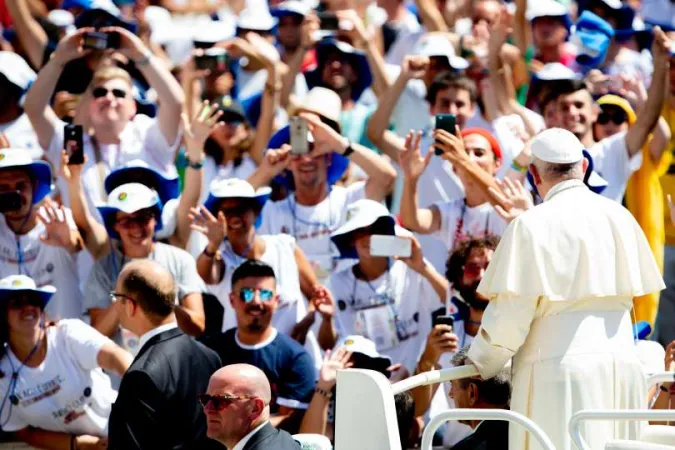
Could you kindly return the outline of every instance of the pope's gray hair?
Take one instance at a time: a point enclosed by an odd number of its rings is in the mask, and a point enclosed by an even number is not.
[[[577,162],[564,164],[545,162],[533,156],[531,162],[537,169],[541,177],[546,181],[552,182],[555,181],[561,181],[571,179],[584,179],[583,164],[583,159]]]

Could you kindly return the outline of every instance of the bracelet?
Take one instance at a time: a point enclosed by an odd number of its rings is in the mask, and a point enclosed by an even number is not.
[[[516,171],[521,173],[525,173],[529,170],[528,169],[527,167],[521,165],[514,159],[511,164],[511,168]]]
[[[143,66],[148,64],[153,54],[152,53],[149,49],[146,49],[146,50],[143,54],[142,58],[138,60],[134,61],[137,66]]]
[[[327,391],[321,388],[317,387],[316,386],[314,392],[319,394],[328,400],[332,398],[333,394],[331,391]]]
[[[347,147],[343,153],[341,155],[348,158],[354,151],[352,144],[349,140],[348,143]]]
[[[197,162],[192,162],[188,157],[187,161],[188,163],[188,167],[198,170],[203,168],[204,162],[204,158]]]
[[[204,248],[203,253],[206,256],[211,259],[215,257],[217,252],[217,251],[212,253],[208,251],[208,246]]]

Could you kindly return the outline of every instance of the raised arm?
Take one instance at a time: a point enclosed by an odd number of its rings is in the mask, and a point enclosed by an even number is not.
[[[254,189],[269,185],[274,178],[289,167],[291,160],[290,145],[285,144],[279,149],[270,149],[265,153],[263,161],[257,169],[247,180],[252,185]]]
[[[122,377],[133,361],[133,357],[127,351],[111,341],[109,342],[103,345],[99,351],[97,357],[97,361],[99,366],[104,369]]]
[[[419,179],[430,162],[434,152],[431,148],[424,157],[421,156],[420,143],[422,132],[415,134],[411,132],[407,135],[405,142],[405,149],[401,154],[400,163],[404,178],[404,184],[401,202],[400,216],[403,226],[413,231],[424,234],[428,234],[439,230],[441,226],[441,220],[440,213],[436,207],[428,208],[419,208],[417,197],[417,186]]]
[[[359,166],[368,176],[365,188],[366,197],[376,201],[381,201],[390,193],[396,178],[396,171],[384,158],[360,144],[352,143],[325,124],[316,115],[303,113],[300,115],[307,120],[316,142],[314,147],[321,153],[327,153],[331,151],[343,154],[351,147],[352,152],[348,155],[349,159]]]
[[[281,66],[280,57],[277,49],[260,36],[254,33],[248,33],[246,37],[251,44],[255,46],[265,66],[267,73],[267,78],[262,96],[261,105],[261,113],[256,128],[254,141],[249,151],[250,156],[258,165],[262,163],[265,151],[273,130],[276,109],[279,104],[281,85],[281,79],[280,70]]]
[[[60,41],[50,60],[40,71],[35,81],[29,89],[25,100],[24,109],[37,135],[40,146],[48,150],[56,128],[60,122],[49,103],[59,78],[66,64],[71,61],[86,56],[90,51],[82,48],[82,41],[85,33],[93,30],[89,28],[84,28],[66,37]]]
[[[288,61],[287,70],[282,79],[282,86],[280,99],[280,103],[282,107],[289,111],[293,109],[295,101],[292,97],[292,93],[297,75],[300,73],[303,61],[308,50],[315,46],[314,34],[319,28],[319,19],[313,14],[308,14],[303,20],[302,27],[301,45]]]
[[[438,31],[446,32],[449,31],[448,25],[445,20],[443,14],[438,9],[434,0],[415,0],[415,4],[417,7],[423,25],[429,32]],[[456,2],[448,2],[453,4]]]
[[[136,66],[150,85],[158,93],[158,107],[157,118],[161,132],[169,145],[173,144],[179,134],[181,122],[181,115],[185,101],[185,96],[178,82],[164,65],[160,59],[154,57],[152,53],[138,37],[129,31],[119,27],[110,27],[101,29],[106,32],[116,32],[120,34],[120,52],[135,62]]]
[[[654,65],[652,81],[648,91],[648,98],[637,119],[634,125],[630,127],[626,135],[626,145],[629,155],[632,156],[638,153],[646,142],[649,135],[657,123],[665,98],[670,57],[669,56],[669,50],[671,43],[667,36],[659,27],[654,27],[654,40],[652,46],[652,50]]]
[[[525,55],[532,44],[532,40],[531,27],[526,18],[527,2],[529,0],[515,0],[516,5],[516,9],[514,17],[514,38],[515,44],[523,55]]]
[[[404,148],[404,143],[402,139],[394,133],[388,130],[389,123],[397,103],[407,84],[412,78],[419,78],[423,76],[429,65],[429,58],[416,56],[406,56],[403,61],[400,74],[392,86],[380,97],[378,106],[368,122],[367,131],[367,135],[371,142],[393,161],[398,162],[400,153]]]
[[[5,2],[12,18],[13,24],[19,40],[31,63],[34,68],[39,69],[43,64],[45,52],[48,42],[47,34],[37,21],[32,15],[29,6],[25,0],[10,0]]]
[[[85,246],[95,260],[99,259],[110,251],[109,237],[104,226],[98,222],[91,214],[88,208],[84,192],[82,188],[81,173],[84,165],[72,164],[68,165],[68,156],[66,152],[62,150],[61,157],[61,174],[65,181],[68,187],[69,201],[74,221],[83,236]]]
[[[203,233],[208,239],[208,243],[205,249],[197,258],[197,272],[206,284],[213,285],[218,284],[223,279],[225,266],[221,258],[219,248],[226,236],[227,229],[227,225],[225,217],[223,213],[219,211],[216,217],[211,212],[202,205],[198,208],[192,208],[189,217],[192,222],[191,229],[195,231]]]

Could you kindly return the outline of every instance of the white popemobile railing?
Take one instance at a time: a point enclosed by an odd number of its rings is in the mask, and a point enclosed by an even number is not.
[[[335,450],[401,450],[393,395],[421,386],[460,379],[479,375],[474,365],[458,367],[422,373],[392,385],[382,374],[368,370],[351,369],[338,371],[337,386],[335,437]],[[459,409],[446,411],[433,418],[426,428],[423,437],[422,450],[431,450],[433,433],[446,421],[459,419],[474,420],[504,420],[525,427],[539,442],[544,450],[556,450],[548,437],[534,422],[520,414],[511,411],[498,409]]]

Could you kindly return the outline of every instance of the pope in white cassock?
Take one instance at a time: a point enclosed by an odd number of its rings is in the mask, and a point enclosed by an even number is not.
[[[581,409],[621,409],[646,407],[646,384],[634,343],[630,315],[633,297],[665,289],[665,285],[642,230],[629,212],[618,203],[591,192],[582,181],[588,164],[582,155],[583,145],[571,132],[555,128],[544,131],[533,140],[531,172],[544,202],[516,218],[507,228],[477,291],[490,300],[482,320],[482,326],[468,353],[483,378],[493,377],[512,358],[512,410],[523,414],[538,423],[552,440],[558,450],[574,449],[567,429],[572,414]],[[587,421],[582,423],[582,433],[590,448],[600,449],[608,439],[637,439],[640,427],[638,422]],[[511,426],[509,432],[509,448],[515,450],[541,448],[521,427]]]

